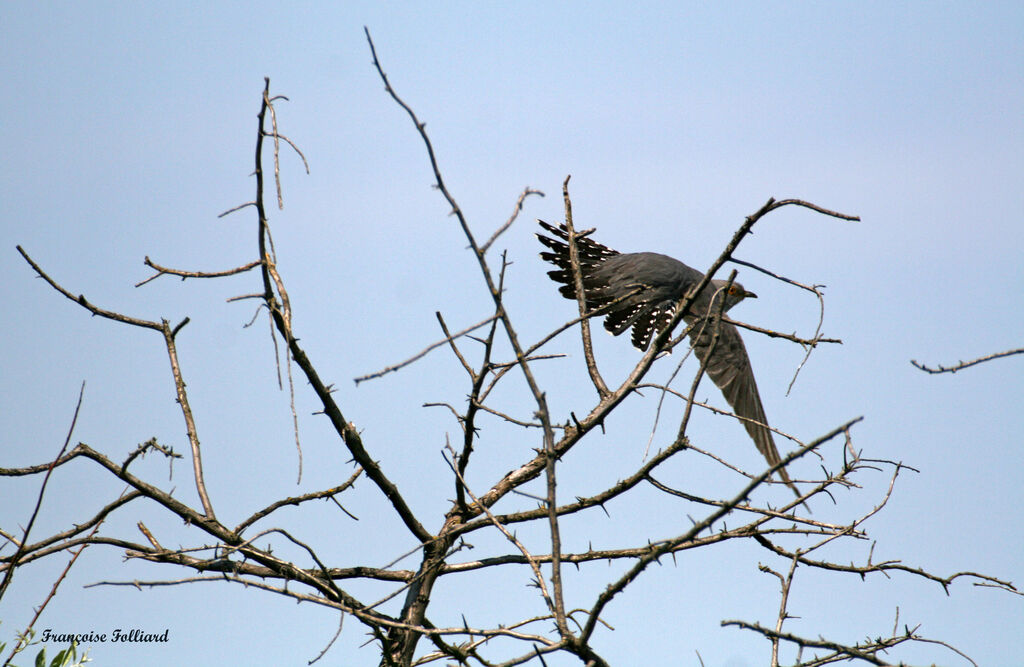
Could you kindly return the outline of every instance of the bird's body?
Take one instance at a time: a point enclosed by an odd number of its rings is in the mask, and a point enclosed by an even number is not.
[[[639,349],[646,350],[654,336],[669,324],[679,301],[701,281],[702,273],[671,257],[653,252],[619,253],[582,235],[575,238],[587,311],[607,306],[604,327],[616,336],[632,328],[632,343]],[[736,327],[725,321],[718,323],[718,339],[712,351],[715,327],[706,324],[717,309],[720,299],[725,298],[724,311],[745,298],[757,296],[745,291],[739,283],[713,280],[697,296],[684,319],[691,328],[690,337],[696,354],[707,374],[719,388],[761,453],[770,465],[776,465],[780,458],[767,422],[745,346]],[[537,234],[538,238],[551,252],[541,252],[541,258],[559,267],[547,274],[562,285],[559,292],[568,299],[576,299],[575,282],[569,255],[567,229],[539,221],[542,228],[557,238]],[[800,497],[799,492],[784,469],[779,468],[779,477]]]

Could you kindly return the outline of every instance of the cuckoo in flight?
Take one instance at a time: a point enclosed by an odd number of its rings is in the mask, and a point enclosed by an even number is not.
[[[655,336],[670,323],[678,303],[703,277],[702,273],[671,257],[651,252],[621,253],[596,242],[585,236],[576,236],[576,242],[587,311],[614,303],[607,309],[604,325],[606,330],[617,336],[632,328],[632,344],[641,350],[646,350]],[[740,283],[733,283],[726,292],[727,281],[713,280],[691,305],[685,321],[692,326],[690,335],[696,355],[705,367],[705,371],[719,388],[761,453],[770,465],[778,464],[780,457],[769,428],[746,350],[737,328],[721,320],[718,340],[710,356],[713,333],[711,325],[703,326],[701,320],[717,310],[719,295],[724,294],[726,311],[744,298],[757,296],[744,290]],[[573,274],[569,256],[568,235],[564,224],[557,228],[542,221],[538,221],[542,228],[555,238],[537,234],[538,240],[551,251],[540,253],[541,258],[559,268],[547,273],[553,280],[562,284],[559,291],[566,298],[576,300]],[[800,493],[784,468],[780,468],[777,475],[800,497]]]

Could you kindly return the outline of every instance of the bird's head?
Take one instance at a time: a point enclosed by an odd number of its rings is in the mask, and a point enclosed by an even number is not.
[[[718,298],[724,296],[725,300],[724,310],[727,311],[745,298],[757,298],[757,295],[744,289],[741,284],[734,282],[730,285],[726,280],[712,280],[712,287],[715,292],[716,304]]]

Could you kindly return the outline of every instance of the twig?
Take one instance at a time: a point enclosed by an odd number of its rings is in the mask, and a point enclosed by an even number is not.
[[[824,298],[821,290],[825,285],[807,285],[782,276],[749,262],[733,258],[731,262],[752,268],[778,280],[810,292],[817,298],[819,305],[819,317],[814,336],[808,341],[792,339],[806,347],[806,352],[804,357],[798,365],[787,388],[786,397],[790,393],[802,369],[808,360],[817,343],[824,342],[836,342],[841,343],[841,341],[833,339],[824,339],[820,335],[824,319]]]
[[[93,516],[81,523],[74,522],[71,528],[61,532],[53,534],[37,542],[26,546],[18,562],[23,564],[38,558],[41,553],[54,553],[82,543],[89,542],[88,538],[74,542],[74,537],[102,523],[110,513],[144,495],[134,490],[122,494],[115,500],[102,508]],[[6,560],[7,564],[0,568],[0,570],[11,567],[15,562],[13,556],[8,559],[0,559],[0,562]],[[22,543],[5,533],[5,537],[17,546]],[[51,545],[60,545],[52,549]]]
[[[490,523],[501,532],[503,536],[517,548],[529,564],[541,595],[551,613],[557,616],[556,603],[546,586],[544,576],[536,559],[519,539],[502,524],[489,509],[480,504],[479,500],[469,488],[457,467],[447,458],[443,458],[453,472],[457,476],[465,491],[476,506],[480,507]]]
[[[196,487],[207,518],[211,520],[215,519],[214,511],[207,492],[202,464],[201,448],[197,430],[186,390],[186,384],[182,375],[178,358],[175,339],[180,327],[176,327],[172,330],[166,320],[162,320],[162,331],[170,362],[178,402],[186,424],[186,432],[192,452],[192,459],[193,471]]]
[[[64,441],[57,455],[46,471],[37,496],[35,506],[23,531],[22,538],[15,553],[11,558],[3,579],[0,583],[0,599],[2,599],[12,580],[19,559],[26,549],[28,537],[39,514],[47,486],[53,471],[69,445],[79,414],[84,394],[85,383],[83,380],[80,390],[73,416]]]
[[[75,296],[60,285],[40,268],[19,244],[16,248],[26,261],[36,272],[42,278],[52,287],[70,300],[77,303],[95,315],[108,319],[144,328],[162,331],[163,327],[160,323],[132,317],[100,308],[89,302],[84,295]]]
[[[357,468],[353,474],[341,485],[320,491],[304,494],[300,496],[279,500],[256,512],[236,526],[233,531],[240,536],[249,526],[274,512],[278,509],[285,506],[297,506],[310,500],[331,498],[353,486],[356,480],[362,472],[362,468]]]
[[[803,200],[790,198],[775,202],[770,211],[784,206],[791,205],[807,208],[831,217],[849,221],[858,222],[861,220],[859,216],[851,215],[828,209]]]
[[[183,456],[173,451],[173,448],[162,445],[158,443],[155,437],[139,445],[125,460],[122,464],[122,470],[126,470],[136,457],[143,456],[151,449],[161,452],[170,460],[183,458]]]
[[[72,567],[88,544],[82,544],[72,555],[68,562],[58,577],[54,582],[49,592],[43,602],[34,610],[34,614],[27,627],[22,631],[21,636],[25,637],[29,636],[32,630],[45,609],[56,594],[60,585],[66,577]],[[20,649],[19,645],[15,644],[7,658],[3,663],[3,667],[7,667]],[[101,525],[98,523],[93,527],[89,537],[93,537]],[[9,572],[13,570],[14,565],[12,562]],[[41,652],[38,656],[42,656]]]
[[[781,632],[784,623],[788,616],[787,608],[789,596],[798,562],[796,556],[791,561],[789,570],[786,576],[782,577],[772,571],[772,573],[779,577],[781,590],[779,610],[776,623],[776,632]],[[776,637],[772,637],[772,648],[771,663],[772,667],[778,667],[779,663],[779,639]],[[761,569],[771,572],[769,568],[764,567]]]
[[[135,287],[139,287],[163,275],[172,275],[181,277],[183,281],[188,278],[213,278],[224,277],[241,273],[248,271],[260,265],[258,260],[235,268],[216,272],[184,271],[161,266],[153,262],[146,256],[143,263],[158,272],[150,277],[135,284]]]
[[[461,420],[463,428],[463,446],[457,460],[458,475],[455,481],[457,506],[464,516],[470,514],[465,499],[464,483],[458,477],[464,478],[473,452],[476,435],[476,421],[478,410],[483,409],[481,393],[489,371],[492,366],[492,356],[501,308],[500,304],[495,306],[496,311],[483,343],[483,356],[479,371],[475,371],[462,355],[454,341],[449,343],[452,350],[468,373],[472,383],[466,414]],[[502,263],[498,279],[498,293],[503,293],[507,266],[507,252],[503,252],[501,258]],[[449,334],[448,328],[438,312],[438,319],[445,334]]]
[[[576,242],[577,236],[573,224],[571,199],[569,193],[568,186],[571,175],[567,175],[563,183],[563,195],[565,214],[566,239],[573,280],[573,288],[576,295],[578,310],[581,318],[588,312],[587,301],[583,283],[582,270],[580,265],[578,248]],[[583,318],[580,323],[582,342],[586,366],[592,382],[601,399],[611,394],[597,367],[593,351],[589,319]]]
[[[256,202],[250,201],[236,206],[228,209],[217,215],[217,217],[220,218],[226,217],[226,216],[238,211],[251,206],[256,206]]]
[[[1024,348],[1020,348],[992,354],[985,356],[966,362],[961,361],[952,366],[948,367],[940,365],[933,368],[920,363],[915,360],[911,360],[911,364],[920,370],[933,374],[946,373],[944,372],[955,373],[960,370],[995,359],[1024,353]]]
[[[407,366],[422,358],[435,349],[453,341],[495,320],[498,316],[492,315],[479,322],[468,327],[454,334],[448,335],[442,340],[432,343],[420,352],[405,360],[396,364],[388,366],[379,371],[354,378],[356,385],[364,381],[378,378]]]
[[[543,192],[530,188],[528,185],[519,196],[515,204],[513,212],[503,225],[499,227],[485,243],[481,245],[480,251],[485,254],[491,246],[501,234],[505,232],[514,222],[517,218],[523,207],[525,198],[530,195],[545,196]]]

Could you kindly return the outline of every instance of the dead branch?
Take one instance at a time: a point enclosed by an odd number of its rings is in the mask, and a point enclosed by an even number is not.
[[[480,248],[481,252],[485,253],[497,239],[501,235],[513,224],[522,210],[526,197],[530,195],[545,196],[543,192],[531,188],[527,186],[518,198],[515,204],[513,212],[509,218],[505,221]]]
[[[573,287],[577,300],[583,349],[586,366],[592,382],[600,398],[605,398],[610,392],[597,367],[593,352],[589,322],[584,316],[588,312],[586,294],[584,290],[582,272],[579,259],[579,253],[576,242],[577,236],[573,225],[571,200],[569,195],[568,186],[571,175],[567,175],[563,183],[563,195],[565,211],[565,224],[567,235],[566,239],[569,253],[569,257],[573,278]]]
[[[154,269],[156,273],[148,278],[135,284],[135,287],[139,287],[156,279],[163,275],[172,275],[180,277],[183,281],[189,278],[216,278],[229,276],[239,274],[250,270],[260,265],[258,260],[235,268],[216,272],[184,271],[161,266],[153,262],[146,256],[144,260],[144,264]]]
[[[495,320],[497,316],[492,315],[479,322],[464,329],[454,334],[450,334],[446,332],[446,338],[439,341],[434,342],[418,353],[403,361],[393,365],[388,366],[379,371],[354,378],[356,385],[364,381],[377,378],[405,367],[422,358],[435,349],[453,341]],[[436,313],[440,319],[440,312]]]

